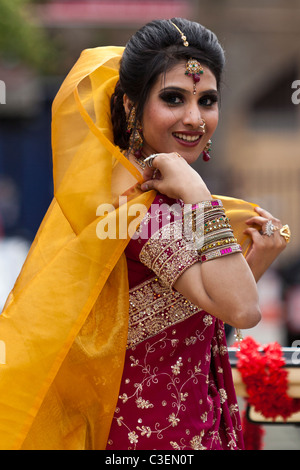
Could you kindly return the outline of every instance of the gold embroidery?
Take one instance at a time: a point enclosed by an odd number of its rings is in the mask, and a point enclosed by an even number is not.
[[[153,408],[154,405],[147,400],[146,400],[141,397],[138,397],[136,401],[137,408],[145,409],[152,408]]]
[[[196,355],[184,357],[177,349],[180,342],[178,338],[174,338],[175,329],[171,328],[157,338],[147,341],[139,347],[138,356],[135,356],[134,348],[128,353],[130,366],[135,369],[134,380],[124,386],[127,393],[124,393],[124,388],[120,389],[119,406],[116,410],[115,419],[118,436],[124,435],[127,439],[128,451],[145,445],[145,439],[168,439],[172,448],[180,450],[192,449],[197,450],[211,449],[215,446],[220,448],[224,445],[217,429],[214,430],[218,418],[223,412],[223,407],[229,409],[231,419],[223,429],[226,433],[228,448],[237,448],[237,436],[236,431],[242,431],[239,419],[238,407],[236,403],[230,404],[226,390],[222,386],[222,381],[218,387],[210,373],[206,362],[210,356],[208,352],[203,358],[199,359],[197,348],[190,347],[190,353]],[[208,385],[208,400],[201,398],[197,400],[201,407],[198,415],[204,429],[195,432],[188,428],[190,405],[195,402],[194,386],[200,389],[200,383]],[[215,326],[214,318],[205,313],[200,317],[197,331],[190,330],[191,337],[201,342],[203,335],[211,335],[212,331],[205,333],[207,329]],[[156,402],[155,389],[149,395],[149,387],[157,386],[162,379],[164,385],[162,389],[164,394]],[[172,434],[167,432],[176,429],[176,441],[169,441],[168,436],[172,439]],[[214,352],[221,358],[221,345]],[[164,361],[157,363],[156,357],[164,357]],[[218,370],[221,374],[222,367],[219,363]],[[127,406],[131,406],[129,416]],[[219,400],[214,399],[218,392]],[[162,349],[165,356],[160,356]],[[168,366],[163,363],[169,360]],[[214,335],[212,341],[217,340]]]
[[[181,368],[183,364],[182,362],[182,358],[180,357],[177,361],[175,365],[171,366],[172,371],[174,375],[179,375],[180,373],[180,368]]]
[[[157,231],[146,243],[143,247],[139,255],[140,261],[155,273],[161,280],[164,284],[171,287],[182,273],[191,265],[199,261],[199,257],[197,252],[190,243],[183,238],[182,229],[182,221],[178,220],[166,225]]]
[[[175,410],[171,413],[167,411],[163,422],[156,422],[154,428],[146,425],[141,426],[137,425],[135,429],[140,432],[140,435],[129,426],[122,417],[115,417],[118,426],[123,426],[128,430],[127,435],[130,444],[136,448],[140,437],[151,437],[155,436],[159,439],[163,439],[164,432],[168,429],[180,426],[181,422],[179,415],[187,411],[187,405],[184,403],[193,398],[193,394],[190,398],[188,391],[184,389],[189,387],[189,383],[198,384],[200,376],[206,378],[199,368],[199,364],[193,368],[189,369],[187,373],[188,378],[184,377],[182,382],[180,376],[180,369],[184,367],[183,357],[179,357],[171,367],[171,371],[167,372],[156,367],[152,369],[149,355],[153,354],[160,348],[168,343],[174,348],[178,347],[170,337],[169,339],[166,331],[161,339],[151,344],[145,345],[146,353],[143,361],[140,361],[133,356],[130,356],[131,366],[140,368],[142,375],[142,381],[134,383],[133,392],[129,397],[125,392],[118,397],[125,404],[130,400],[134,400],[136,406],[141,414],[143,410],[156,406],[142,397],[144,389],[148,389],[152,383],[158,383],[159,377],[163,376],[169,378],[169,382],[166,388],[171,398],[171,403],[168,404]],[[163,399],[162,406],[165,407],[168,405],[167,401]],[[138,418],[138,424],[142,424],[142,419]],[[168,354],[171,358],[172,353]]]
[[[207,447],[203,446],[202,442],[202,438],[203,438],[205,434],[205,430],[202,430],[199,435],[194,436],[189,442],[189,449],[190,448],[194,450],[207,450]],[[186,440],[182,439],[181,446],[176,442],[172,441],[170,441],[171,446],[176,450],[182,450],[187,448],[188,446],[186,446],[183,442]]]
[[[225,390],[226,389],[220,388],[219,390],[220,400],[222,404],[226,402],[225,401],[227,400],[227,394]]]
[[[201,311],[201,309],[187,300],[179,293],[170,289],[162,284],[160,280],[155,277],[141,284],[130,290],[129,295],[130,304],[129,309],[129,324],[127,348],[130,348],[151,337],[162,331],[172,325],[176,324]]]
[[[137,444],[138,442],[138,436],[135,431],[133,431],[128,433],[128,438],[131,444]]]
[[[202,439],[205,433],[204,429],[200,434],[199,436],[194,436],[194,437],[190,442],[191,448],[195,450],[204,450],[208,449],[206,447],[202,445]]]

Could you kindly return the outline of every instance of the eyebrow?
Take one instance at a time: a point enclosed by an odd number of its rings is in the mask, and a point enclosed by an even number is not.
[[[189,90],[180,87],[172,86],[167,86],[169,87],[164,87],[161,89],[159,93],[165,92],[168,91],[176,91],[182,93],[190,93]],[[218,94],[218,90],[214,89],[210,89],[201,92],[201,95],[210,94]]]

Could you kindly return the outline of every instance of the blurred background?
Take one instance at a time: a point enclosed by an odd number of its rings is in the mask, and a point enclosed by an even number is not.
[[[27,252],[53,196],[51,146],[51,107],[53,99],[63,80],[83,49],[107,45],[123,46],[135,30],[151,19],[181,16],[201,23],[216,33],[226,52],[227,63],[222,89],[220,123],[213,141],[210,163],[203,163],[200,159],[196,166],[213,193],[233,196],[258,203],[290,226],[292,233],[292,242],[259,283],[259,287],[264,318],[260,325],[249,333],[261,342],[278,340],[283,346],[293,346],[300,336],[300,105],[292,101],[293,83],[300,78],[300,0],[150,0],[86,0],[0,0],[0,311],[25,259]],[[295,448],[300,447],[299,433],[296,441]]]

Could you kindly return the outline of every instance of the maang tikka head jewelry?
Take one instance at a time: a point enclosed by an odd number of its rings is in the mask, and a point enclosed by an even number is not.
[[[194,84],[193,94],[195,95],[196,93],[196,83],[200,81],[200,75],[203,74],[203,68],[199,62],[195,59],[190,58],[192,59],[189,59],[186,65],[186,69],[185,74],[193,78]],[[176,24],[171,21],[171,23],[177,30],[180,33],[182,41],[184,46],[187,47],[189,46],[189,42],[188,42],[186,37]]]
[[[193,93],[195,96],[196,92],[196,85],[200,80],[200,75],[204,72],[203,68],[199,62],[195,59],[190,58],[186,64],[186,68],[185,75],[186,75],[193,78],[194,83]]]

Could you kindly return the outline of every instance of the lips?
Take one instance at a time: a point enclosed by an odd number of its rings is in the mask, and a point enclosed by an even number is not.
[[[172,134],[176,141],[178,142],[182,145],[187,146],[197,146],[200,141],[202,136],[203,135],[199,133],[187,132],[175,132]]]

